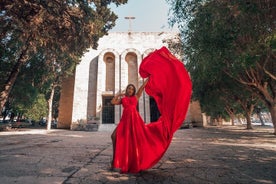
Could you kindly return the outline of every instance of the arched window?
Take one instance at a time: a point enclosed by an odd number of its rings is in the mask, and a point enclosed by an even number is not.
[[[128,67],[128,83],[134,84],[136,87],[137,89],[138,85],[138,69],[137,56],[134,52],[131,52],[127,53],[127,54],[125,58],[126,63],[127,61]]]
[[[106,81],[105,90],[108,91],[114,91],[115,85],[115,55],[112,53],[111,52],[107,52],[104,56],[104,61],[106,65]]]

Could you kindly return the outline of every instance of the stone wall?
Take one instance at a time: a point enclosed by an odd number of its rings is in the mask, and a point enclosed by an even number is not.
[[[198,127],[202,127],[203,125],[203,116],[200,105],[199,101],[191,101],[189,106],[188,113],[189,117],[189,121],[192,122],[193,126]]]
[[[61,86],[61,93],[59,105],[59,110],[58,123],[57,128],[71,129],[70,128],[72,120],[72,113],[73,103],[74,79],[75,81],[74,76],[71,76],[64,79]]]
[[[153,51],[167,45],[166,40],[169,39],[173,39],[177,37],[177,33],[173,32],[133,32],[129,33],[125,32],[119,33],[110,33],[99,40],[97,50],[93,49],[89,49],[87,53],[84,54],[79,65],[77,65],[74,79],[70,78],[64,86],[62,91],[58,128],[70,128],[73,130],[88,129],[102,124],[102,110],[103,106],[102,102],[105,95],[110,97],[120,90],[124,90],[128,83],[134,83],[137,88],[142,84],[142,80],[138,73],[139,66],[143,58]],[[139,102],[139,111],[144,121],[149,122],[150,120],[150,115],[149,98],[147,94],[143,94],[143,96]],[[190,116],[192,121],[202,122],[202,116],[200,120],[200,107],[196,104],[192,103],[190,109]],[[118,106],[116,106],[114,112],[115,116],[114,123],[118,123],[121,115],[122,109]]]

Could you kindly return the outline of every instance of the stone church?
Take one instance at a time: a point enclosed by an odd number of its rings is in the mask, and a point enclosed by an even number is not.
[[[125,90],[126,86],[130,83],[134,84],[138,89],[144,80],[140,77],[138,72],[141,61],[151,52],[164,46],[168,46],[168,40],[172,40],[177,39],[178,34],[174,32],[115,32],[103,37],[99,40],[97,50],[89,49],[83,56],[80,63],[77,66],[74,75],[64,80],[62,86],[58,122],[58,128],[64,128],[74,130],[81,130],[104,129],[108,127],[114,128],[119,121],[122,113],[122,107],[119,105],[114,106],[110,102],[114,95],[120,91]],[[151,122],[157,120],[159,113],[154,100],[144,92],[139,101],[138,109],[141,116],[145,122]],[[186,119],[191,120],[192,115],[189,111]],[[201,111],[197,115],[201,120]]]

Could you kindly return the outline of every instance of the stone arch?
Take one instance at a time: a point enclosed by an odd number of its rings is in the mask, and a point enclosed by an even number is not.
[[[121,69],[122,77],[121,75],[122,81],[122,87],[124,90],[126,86],[130,83],[134,84],[136,88],[138,87],[139,83],[138,73],[139,65],[141,62],[142,57],[139,51],[133,48],[129,48],[122,52],[121,57],[122,61],[121,62]]]
[[[98,87],[100,91],[114,91],[118,89],[119,88],[115,86],[118,84],[118,78],[119,78],[117,74],[118,74],[118,69],[120,57],[118,52],[114,49],[108,48],[110,49],[106,49],[101,52],[98,57],[98,82],[99,82]]]
[[[101,121],[99,122],[102,123],[106,112],[107,114],[106,108],[112,108],[114,109],[114,106],[110,106],[109,102],[112,97],[113,97],[115,92],[119,90],[120,83],[119,76],[120,74],[119,69],[120,57],[118,52],[114,49],[109,48],[104,50],[99,54],[98,65],[97,92],[97,117],[100,117]],[[118,115],[115,114],[113,119],[113,114],[111,116],[113,120],[105,120],[110,122],[107,123],[113,123],[118,120]],[[116,111],[117,106],[114,111],[111,109],[113,113]]]
[[[115,55],[111,52],[106,52],[103,57],[103,61],[105,62],[106,66],[106,75],[105,79],[106,77],[105,86],[105,91],[114,91],[115,89]]]
[[[125,86],[129,83],[133,83],[138,89],[142,84],[143,80],[139,75],[139,68],[142,60],[142,56],[140,52],[138,50],[134,49],[126,49],[121,55],[122,60],[121,63],[121,71],[123,76],[122,77],[122,85]],[[139,100],[139,111],[141,116],[144,120],[145,122],[149,122],[149,115],[146,113],[149,108],[149,100],[148,95],[144,92],[142,96]],[[128,78],[132,78],[131,80]]]
[[[148,48],[150,49],[146,49],[143,53],[143,58],[144,58],[149,55],[149,54],[155,50],[154,48]]]
[[[89,70],[88,87],[88,91],[87,108],[87,120],[89,120],[96,116],[96,105],[97,87],[97,75],[98,61],[98,57],[96,57],[92,59],[89,66]]]
[[[125,57],[125,61],[127,62],[128,68],[128,84],[134,84],[134,86],[138,87],[138,68],[137,57],[136,53],[132,52],[128,52]]]

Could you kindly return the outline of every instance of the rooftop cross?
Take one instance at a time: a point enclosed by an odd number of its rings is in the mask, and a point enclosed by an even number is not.
[[[124,18],[128,20],[129,20],[129,30],[127,31],[131,32],[132,31],[131,22],[134,18],[135,19],[136,18],[132,16],[128,16]]]

